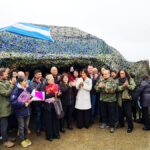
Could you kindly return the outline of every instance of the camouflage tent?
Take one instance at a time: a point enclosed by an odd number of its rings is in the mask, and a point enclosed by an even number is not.
[[[36,66],[44,65],[48,68],[53,65],[56,65],[60,67],[69,67],[70,65],[74,65],[87,66],[88,64],[92,64],[97,67],[100,68],[102,65],[107,64],[113,69],[118,69],[125,68],[139,75],[144,72],[148,74],[149,66],[147,61],[137,62],[135,63],[127,62],[121,54],[115,49],[107,44],[105,41],[85,32],[82,31],[76,28],[70,27],[49,26],[51,29],[51,35],[53,39],[53,42],[20,35],[12,33],[5,31],[0,32],[0,66],[6,66],[12,68],[24,67],[29,66],[34,68]],[[43,24],[39,26],[44,26]]]

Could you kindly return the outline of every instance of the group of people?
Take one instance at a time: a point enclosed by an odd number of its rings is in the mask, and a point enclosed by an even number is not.
[[[42,130],[44,130],[48,141],[53,141],[53,139],[60,139],[60,135],[59,132],[66,133],[65,122],[69,130],[73,130],[72,121],[76,121],[77,129],[88,128],[94,123],[96,114],[100,116],[99,120],[101,129],[109,128],[110,133],[114,133],[115,128],[121,128],[125,127],[125,116],[128,125],[127,132],[130,133],[134,130],[133,119],[136,120],[137,113],[136,109],[137,107],[137,103],[141,106],[142,120],[144,126],[143,130],[150,130],[150,122],[148,110],[150,103],[150,79],[148,75],[142,75],[142,80],[140,86],[136,86],[133,73],[128,73],[124,68],[118,71],[112,70],[106,65],[101,68],[100,72],[90,64],[88,67],[80,71],[75,70],[71,66],[70,72],[59,74],[57,68],[53,66],[50,70],[50,73],[43,76],[41,70],[35,70],[33,79],[29,81],[29,72],[25,72],[21,71],[17,72],[12,72],[12,76],[10,78],[8,75],[10,71],[8,68],[0,68],[0,133],[5,147],[13,147],[14,143],[9,140],[7,135],[8,131],[9,118],[13,113],[17,121],[17,126],[18,134],[20,137],[21,147],[29,147],[32,143],[28,137],[30,131],[29,129],[30,117],[32,113],[32,110],[35,111],[35,121],[36,135],[40,136]],[[23,92],[32,94],[33,90],[41,91],[45,93],[45,97],[43,101],[33,101],[30,97],[27,102],[20,101],[20,96]],[[58,116],[55,103],[62,110],[60,115]],[[59,88],[54,92],[54,85]]]

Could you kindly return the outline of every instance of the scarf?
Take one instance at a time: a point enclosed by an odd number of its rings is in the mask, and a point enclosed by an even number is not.
[[[122,85],[126,82],[127,78],[126,77],[124,78],[119,78],[119,85]]]

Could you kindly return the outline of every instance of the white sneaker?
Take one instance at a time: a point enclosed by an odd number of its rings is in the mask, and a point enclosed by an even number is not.
[[[103,123],[102,124],[100,127],[101,129],[105,129],[107,126],[107,124]]]
[[[0,136],[0,140],[2,140],[2,136]]]
[[[110,129],[110,133],[114,133],[114,128],[112,126]]]

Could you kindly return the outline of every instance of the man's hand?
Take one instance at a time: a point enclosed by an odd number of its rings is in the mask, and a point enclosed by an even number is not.
[[[41,83],[41,79],[40,78],[36,80],[38,83]]]
[[[16,84],[16,78],[12,78],[10,81],[11,84],[14,85]]]
[[[99,83],[98,87],[100,88],[104,88],[105,84],[102,82],[100,83]]]
[[[95,74],[95,80],[97,80],[98,76],[98,74]]]

